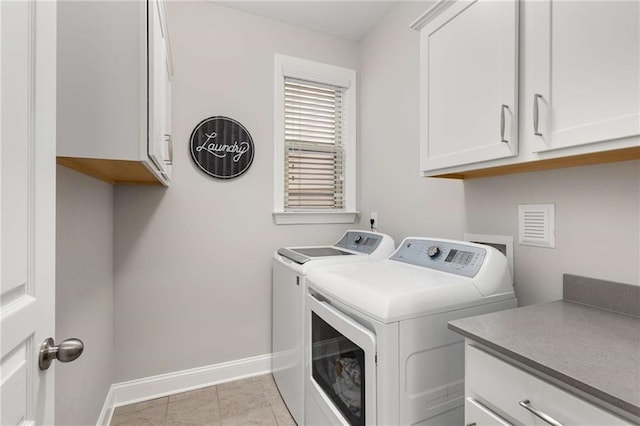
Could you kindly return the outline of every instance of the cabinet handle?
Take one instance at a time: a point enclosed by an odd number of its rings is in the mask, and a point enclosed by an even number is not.
[[[168,165],[172,165],[173,161],[173,142],[171,136],[172,135],[165,134],[165,140],[168,144],[169,152],[169,159],[164,162]]]
[[[547,414],[532,407],[529,400],[524,400],[519,402],[519,405],[526,409],[539,418],[543,420],[550,425],[555,426],[563,426],[562,424]]]
[[[542,136],[542,133],[539,132],[539,99],[544,97],[543,96],[539,94],[534,94],[533,115],[534,135],[538,136]]]
[[[509,141],[505,139],[505,109],[509,109],[508,105],[503,104],[502,106],[501,104],[501,109],[500,130],[500,141],[504,143],[508,143]]]

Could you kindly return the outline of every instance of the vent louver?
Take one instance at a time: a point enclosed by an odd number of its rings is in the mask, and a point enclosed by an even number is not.
[[[540,247],[555,248],[555,230],[554,226],[555,208],[554,204],[540,204],[532,205],[519,205],[519,244]]]

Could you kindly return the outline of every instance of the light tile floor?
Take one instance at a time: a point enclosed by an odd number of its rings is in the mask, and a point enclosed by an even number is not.
[[[280,396],[272,376],[268,374],[187,392],[116,408],[110,426],[223,426],[258,425],[291,426],[296,425]]]

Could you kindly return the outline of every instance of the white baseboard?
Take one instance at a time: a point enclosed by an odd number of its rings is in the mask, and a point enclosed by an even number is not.
[[[113,383],[110,387],[98,419],[96,426],[109,426],[110,424],[114,409],[114,387]]]
[[[108,426],[115,408],[121,406],[209,386],[263,374],[271,373],[271,353],[254,357],[180,371],[114,384],[110,388],[101,413],[98,419],[97,426]]]

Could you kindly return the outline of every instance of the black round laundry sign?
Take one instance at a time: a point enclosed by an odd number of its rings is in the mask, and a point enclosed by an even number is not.
[[[243,125],[230,118],[219,116],[214,116],[201,121],[192,132],[190,140],[190,147],[192,159],[203,172],[213,177],[221,179],[228,179],[238,177],[247,171],[253,162],[254,154],[254,146],[251,135]]]

